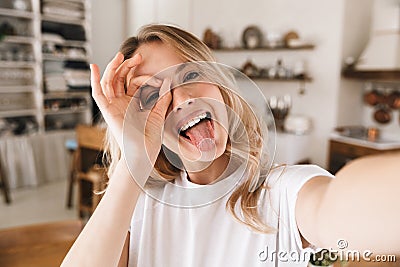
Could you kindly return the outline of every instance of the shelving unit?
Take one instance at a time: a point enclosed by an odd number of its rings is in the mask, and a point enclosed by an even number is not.
[[[5,0],[0,3],[0,25],[7,32],[0,33],[0,104],[0,119],[3,124],[9,124],[0,129],[0,137],[7,127],[23,126],[26,121],[35,123],[35,130],[23,131],[14,134],[44,133],[54,130],[73,130],[77,123],[90,124],[92,117],[92,101],[90,96],[89,71],[88,63],[91,57],[90,0],[20,0],[17,6],[15,0]],[[77,106],[73,104],[69,107],[48,109],[44,104],[53,99],[69,101],[80,99],[86,106]],[[50,73],[54,66],[58,66],[58,76],[54,79],[56,73]],[[74,32],[78,33],[74,39]]]
[[[41,83],[42,79],[41,70],[41,57],[40,53],[41,49],[40,38],[40,6],[38,0],[27,0],[25,7],[18,7],[23,9],[19,9],[13,5],[14,1],[6,0],[0,4],[0,24],[4,31],[0,40],[0,119],[4,128],[0,130],[0,134],[4,131],[9,131],[11,127],[14,134],[28,134],[38,132],[43,129],[43,118],[41,110],[42,104],[42,96]]]
[[[250,55],[254,53],[266,53],[287,52],[291,52],[295,53],[303,50],[307,51],[308,50],[312,50],[316,47],[312,44],[307,44],[303,45],[289,47],[285,46],[269,47],[260,47],[251,49],[240,47],[232,47],[213,49],[213,52],[217,55],[220,53],[226,55],[227,54],[234,53],[236,56],[238,53],[246,55]],[[255,81],[266,82],[298,82],[302,84],[301,88],[303,88],[305,83],[312,82],[312,78],[306,72],[304,76],[296,77],[281,77],[283,78],[277,77],[272,78],[265,75],[248,75],[249,78]],[[246,62],[242,62],[243,65]]]
[[[73,7],[73,11],[63,12],[50,12],[52,7],[50,4],[47,9],[42,5],[41,25],[42,31],[42,52],[44,75],[44,103],[45,131],[75,128],[76,124],[80,123],[87,124],[91,122],[91,107],[90,86],[89,81],[90,75],[88,62],[91,56],[90,42],[91,38],[90,21],[90,2],[87,0],[71,0],[67,1],[53,0],[61,6],[68,5]],[[63,82],[57,86],[57,81],[62,79],[64,78]],[[77,106],[76,101],[85,104]],[[53,108],[48,106],[48,103],[53,103]],[[54,71],[53,67],[59,68],[58,71]],[[51,3],[51,1],[47,1],[41,0],[45,3]]]

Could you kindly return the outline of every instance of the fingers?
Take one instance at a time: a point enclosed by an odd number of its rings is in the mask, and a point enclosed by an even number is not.
[[[147,75],[141,75],[143,76],[139,76],[131,78],[127,83],[127,90],[126,94],[129,96],[133,96],[136,92],[138,88],[139,88],[145,84],[155,87],[161,87],[162,83],[162,81],[154,77]]]
[[[136,54],[131,58],[124,61],[118,68],[115,73],[113,84],[115,95],[116,96],[123,96],[125,93],[125,83],[127,74],[141,62],[142,58],[140,54]]]
[[[172,95],[170,89],[171,84],[171,80],[169,78],[165,78],[163,82],[160,89],[160,98],[159,99],[153,108],[152,111],[153,114],[160,116],[160,119],[164,120],[168,109],[170,104],[172,100]]]
[[[103,107],[107,105],[108,101],[104,94],[102,87],[100,83],[100,76],[99,67],[95,64],[90,64],[91,74],[91,79],[90,77],[92,90],[92,95],[95,101],[99,107]]]
[[[118,52],[116,55],[107,66],[105,70],[104,74],[100,82],[103,92],[104,95],[109,99],[115,97],[114,88],[113,90],[112,82],[116,71],[119,66],[120,66],[124,59],[122,53]]]

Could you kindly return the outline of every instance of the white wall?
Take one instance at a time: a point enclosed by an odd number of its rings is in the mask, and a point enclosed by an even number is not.
[[[400,0],[375,0],[373,5],[372,22],[370,26],[370,38],[375,33],[384,30],[398,31],[400,28]],[[376,109],[364,104],[363,107],[362,119],[363,125],[377,127],[381,130],[381,135],[387,139],[396,140],[400,140],[400,131],[399,127],[400,123],[400,111],[392,111],[392,120],[388,123],[383,125],[376,122],[373,118],[373,115]],[[381,84],[374,84],[373,87],[382,87],[389,91],[395,88],[399,91],[400,89],[400,83],[383,83]],[[368,90],[365,88],[364,92]],[[396,54],[399,58],[400,55]]]
[[[279,56],[289,64],[302,59],[306,60],[309,72],[314,82],[306,84],[306,95],[298,95],[298,83],[282,83],[258,82],[259,86],[267,97],[274,95],[292,94],[293,100],[293,106],[292,113],[309,115],[312,119],[314,126],[310,151],[312,161],[325,167],[327,151],[327,137],[336,122],[336,115],[338,79],[340,71],[341,24],[343,9],[343,1],[329,1],[307,0],[301,1],[279,0],[270,0],[266,1],[258,0],[241,1],[237,0],[221,0],[216,8],[212,0],[207,1],[194,1],[194,13],[193,32],[200,36],[206,27],[212,27],[227,39],[240,40],[241,34],[247,25],[253,24],[258,25],[264,32],[273,31],[286,32],[293,29],[297,31],[302,38],[312,41],[316,46],[315,50],[309,51],[262,53],[251,54],[251,56],[236,54],[223,54],[218,57],[221,61],[238,67],[250,56],[254,62],[260,66],[273,64]]]
[[[101,72],[103,72],[110,59],[115,55],[118,50],[120,45],[125,38],[124,27],[124,7],[124,2],[127,0],[102,0],[101,2],[97,1],[92,1],[92,19],[91,23],[92,31],[92,63],[95,63],[99,65]]]
[[[349,56],[352,56],[357,59],[363,51],[374,32],[384,29],[398,29],[400,25],[400,0],[346,0],[345,17],[343,27],[343,45],[342,60]],[[399,123],[400,117],[400,112],[392,112],[392,121],[384,125],[377,123],[373,118],[374,109],[363,103],[363,94],[370,89],[371,84],[367,81],[343,78],[340,83],[339,92],[338,119],[338,125],[363,125],[367,127],[376,127],[380,128],[382,136],[391,139],[400,139]],[[384,86],[388,88],[392,87],[400,88],[400,83],[386,83],[374,85]],[[362,9],[358,8],[362,5]]]
[[[301,38],[312,41],[317,46],[313,51],[217,53],[217,57],[219,61],[239,68],[247,59],[251,59],[260,66],[272,65],[279,56],[288,64],[301,59],[306,60],[308,70],[313,79],[311,83],[306,84],[306,95],[298,95],[298,83],[259,82],[258,85],[266,96],[275,95],[291,94],[293,98],[293,106],[292,113],[299,113],[307,115],[312,118],[314,125],[310,150],[313,162],[326,167],[329,135],[333,128],[340,125],[374,124],[371,119],[371,113],[362,102],[362,94],[364,85],[362,81],[343,79],[340,74],[345,57],[351,56],[358,57],[367,43],[372,22],[372,12],[375,0],[344,0],[330,1],[308,0],[299,1],[285,0],[222,0],[218,1],[210,0],[197,1],[193,0],[128,0],[129,25],[128,30],[129,34],[135,34],[137,29],[144,24],[155,22],[172,23],[180,26],[192,32],[201,38],[205,29],[209,27],[221,35],[226,45],[240,45],[242,31],[248,26],[254,24],[260,27],[264,33],[272,31],[286,32],[290,30],[295,30],[300,34]],[[391,124],[385,127],[391,130],[395,128],[398,133],[398,112],[395,113],[396,127]],[[400,0],[385,0],[397,3]]]
[[[129,18],[129,33],[134,34],[139,27],[147,23],[156,22],[173,23],[191,31],[201,38],[205,28],[210,27],[221,35],[225,42],[231,44],[239,44],[243,30],[249,25],[253,24],[258,25],[263,32],[274,31],[286,32],[290,30],[296,30],[302,38],[312,41],[316,46],[315,51],[275,52],[271,53],[259,52],[249,55],[242,53],[217,55],[219,61],[238,67],[242,65],[246,59],[250,57],[260,65],[266,65],[273,64],[279,56],[289,63],[303,59],[307,61],[307,66],[314,81],[306,85],[306,95],[298,95],[299,83],[282,83],[262,82],[258,84],[266,96],[275,95],[291,94],[293,98],[293,113],[299,113],[307,115],[312,118],[314,125],[312,136],[312,145],[309,149],[313,162],[325,167],[329,134],[336,125],[337,103],[341,64],[342,25],[344,6],[344,0],[334,1],[305,0],[301,1],[281,0],[221,0],[217,2],[213,0],[194,1],[180,0],[130,0],[128,12],[133,15]]]
[[[342,23],[343,33],[341,57],[341,62],[344,67],[344,60],[348,57],[358,58],[365,47],[369,38],[372,19],[372,12],[373,0],[345,0],[344,18]],[[338,90],[339,90],[337,110],[337,126],[354,125],[359,125],[364,112],[363,107],[362,95],[364,84],[364,82],[360,80],[342,78],[340,82]],[[363,9],[359,7],[363,5]]]

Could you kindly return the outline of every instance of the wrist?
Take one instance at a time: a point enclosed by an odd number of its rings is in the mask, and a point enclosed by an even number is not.
[[[139,161],[133,161],[134,163],[128,164],[126,159],[121,158],[118,162],[110,180],[110,185],[114,181],[119,184],[123,184],[128,187],[134,186],[135,188],[139,187],[142,188],[145,184],[151,172],[153,167],[149,164],[145,164],[145,162],[141,162],[140,164],[135,164]]]

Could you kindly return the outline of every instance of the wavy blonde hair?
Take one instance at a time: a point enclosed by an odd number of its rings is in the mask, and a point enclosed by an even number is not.
[[[259,207],[259,200],[262,190],[267,188],[265,185],[255,187],[260,179],[267,175],[268,156],[265,152],[267,135],[268,131],[265,125],[259,121],[247,103],[241,97],[229,90],[220,90],[225,103],[237,116],[229,116],[229,127],[228,132],[229,140],[224,153],[245,160],[246,164],[246,176],[242,183],[236,187],[226,203],[226,207],[234,217],[236,219],[256,231],[264,233],[270,233],[275,230],[268,226],[261,217]],[[215,59],[210,50],[205,44],[194,35],[174,26],[168,25],[152,24],[142,27],[139,31],[137,36],[128,38],[120,47],[120,52],[123,54],[125,59],[131,58],[138,47],[143,44],[154,42],[161,42],[169,45],[175,49],[177,54],[181,56],[186,62],[215,62]],[[162,148],[154,165],[154,169],[166,180],[172,180],[178,177],[182,171],[169,162]],[[121,152],[115,140],[108,129],[107,134],[105,152],[106,163],[108,166],[108,174],[110,178],[118,161],[121,157]],[[235,208],[238,204],[239,209]]]

